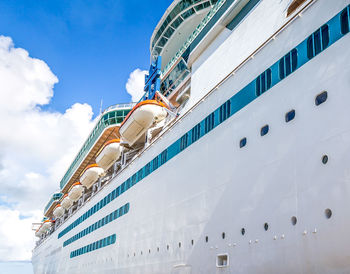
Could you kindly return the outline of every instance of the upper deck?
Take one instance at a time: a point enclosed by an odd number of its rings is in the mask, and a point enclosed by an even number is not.
[[[97,154],[105,143],[110,140],[116,138],[120,138],[119,129],[121,123],[135,104],[133,103],[129,103],[127,104],[118,104],[108,107],[101,115],[97,123],[91,132],[66,172],[60,182],[61,195],[59,198],[57,193],[54,194],[45,207],[44,212],[46,216],[50,215],[56,203],[61,197],[63,193],[67,193],[72,184],[79,180],[80,175],[85,168],[90,164],[94,163]]]
[[[163,61],[162,68],[163,69],[194,30],[212,7],[219,1],[217,0],[175,0],[168,8],[156,27],[152,35],[150,43],[150,50],[152,57],[161,56]]]

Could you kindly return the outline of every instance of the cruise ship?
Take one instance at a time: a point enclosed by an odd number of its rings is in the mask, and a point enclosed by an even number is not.
[[[72,273],[169,274],[226,273],[238,274],[273,273],[328,273],[350,273],[350,106],[350,4],[349,0],[174,0],[164,13],[150,39],[150,69],[145,79],[144,94],[138,103],[113,105],[105,110],[59,183],[60,191],[52,195],[44,210],[44,218],[34,233],[38,238],[32,257],[34,274]]]

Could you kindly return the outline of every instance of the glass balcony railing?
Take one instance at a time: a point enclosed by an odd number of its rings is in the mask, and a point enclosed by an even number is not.
[[[188,38],[182,46],[177,52],[175,55],[164,68],[162,72],[162,75],[167,75],[167,74],[172,68],[175,63],[180,59],[191,44],[198,36],[201,32],[207,25],[214,16],[216,13],[222,6],[226,1],[227,0],[218,0],[201,22],[196,28],[193,32]]]
[[[88,138],[70,166],[64,176],[60,182],[60,188],[63,189],[86,156],[104,130],[106,128],[112,125],[117,125],[121,123],[127,115],[134,105],[134,102],[129,104],[120,104],[111,106],[104,111],[101,117],[96,125],[90,134]]]
[[[63,195],[62,193],[54,193],[53,195],[47,204],[44,210],[44,215],[50,207],[51,207],[52,203],[60,199]]]
[[[178,87],[181,83],[190,73],[189,68],[188,70],[187,65],[183,58],[181,58],[181,59],[178,63],[167,76],[162,82],[161,85],[160,90],[163,95],[167,97],[170,93]]]
[[[216,4],[217,0],[180,0],[171,11],[165,19],[152,40],[152,55],[160,55],[163,47],[164,47],[168,40],[179,26],[188,18],[193,15],[197,12],[201,10],[209,7]]]

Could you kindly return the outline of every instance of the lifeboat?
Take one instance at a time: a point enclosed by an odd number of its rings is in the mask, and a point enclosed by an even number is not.
[[[108,170],[114,162],[118,160],[120,158],[121,152],[120,140],[118,139],[114,139],[105,143],[101,151],[98,155],[96,159],[96,163],[102,168],[105,170]]]
[[[67,210],[72,206],[73,202],[68,196],[68,194],[66,194],[63,196],[63,200],[61,202],[61,206],[66,210]]]
[[[96,164],[92,164],[88,166],[87,167],[83,172],[80,178],[80,181],[82,185],[89,189],[99,178],[104,172],[104,170]]]
[[[70,189],[68,194],[68,198],[73,202],[76,202],[82,195],[84,188],[80,182],[75,182]]]
[[[52,225],[52,224],[51,220],[45,220],[41,226],[39,230],[42,234],[45,233],[49,230]]]
[[[60,205],[62,204],[57,204],[53,212],[53,215],[57,218],[61,217],[64,213],[65,211],[65,209]]]
[[[167,106],[162,102],[155,100],[146,100],[138,103],[128,114],[122,123],[120,127],[119,132],[123,140],[125,141],[131,146],[137,142],[144,134],[154,123],[158,123],[166,118],[167,114],[166,110]]]
[[[36,230],[35,235],[35,236],[40,238],[41,237],[43,233],[40,229],[41,229],[41,226]]]

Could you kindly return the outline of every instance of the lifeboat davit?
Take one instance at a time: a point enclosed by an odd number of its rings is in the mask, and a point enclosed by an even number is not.
[[[61,202],[61,206],[66,210],[67,210],[72,206],[73,202],[68,196],[68,194],[66,194],[63,196],[63,200]]]
[[[108,170],[114,162],[118,160],[120,158],[121,152],[120,140],[118,139],[114,139],[105,143],[101,151],[98,155],[96,159],[96,163],[97,163],[99,167],[103,168],[104,170]]]
[[[137,142],[143,135],[153,124],[161,121],[166,118],[167,114],[166,110],[167,106],[163,103],[156,100],[145,100],[137,104],[128,114],[122,123],[120,127],[119,132],[123,140],[125,141],[131,146]]]
[[[57,204],[53,212],[53,215],[57,218],[61,217],[64,213],[65,211],[65,209],[60,205],[62,204]]]
[[[80,182],[77,182],[73,184],[68,194],[68,198],[73,202],[76,202],[82,196],[83,190],[84,188]]]
[[[89,189],[99,178],[104,172],[104,170],[96,164],[91,164],[85,169],[80,178],[80,181],[82,185]]]

